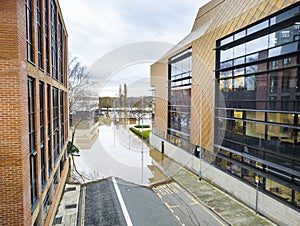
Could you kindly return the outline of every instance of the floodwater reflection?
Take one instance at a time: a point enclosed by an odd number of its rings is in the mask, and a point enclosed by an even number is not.
[[[98,137],[90,149],[80,149],[80,157],[75,157],[75,163],[78,171],[83,174],[85,179],[82,182],[92,181],[107,177],[114,176],[132,182],[143,185],[149,185],[154,183],[158,183],[167,179],[160,169],[157,163],[162,162],[166,157],[155,149],[151,149],[135,135],[129,131],[128,127],[124,125],[117,126],[111,125],[103,125],[99,127],[99,135]]]

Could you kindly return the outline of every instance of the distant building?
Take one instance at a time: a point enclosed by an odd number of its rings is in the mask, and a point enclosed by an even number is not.
[[[300,20],[300,2],[295,0],[286,1],[276,0],[212,0],[198,11],[191,33],[161,59],[151,66],[151,85],[154,90],[154,121],[153,132],[150,138],[150,143],[204,178],[232,195],[254,209],[256,208],[256,186],[258,182],[258,212],[279,224],[294,225],[299,224],[300,220],[300,76],[299,60]],[[203,160],[199,161],[199,154]]]
[[[69,164],[66,149],[68,137],[68,80],[67,75],[68,37],[58,0],[11,0],[1,1],[0,14],[0,108],[0,195],[1,199],[0,210],[0,225],[52,225],[53,219],[60,200],[68,173]]]

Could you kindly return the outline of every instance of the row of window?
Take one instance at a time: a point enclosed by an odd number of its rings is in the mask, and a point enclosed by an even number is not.
[[[61,19],[58,13],[56,4],[54,0],[36,0],[36,7],[33,7],[33,0],[25,0],[26,12],[26,30],[27,52],[27,58],[30,63],[35,63],[35,43],[33,42],[34,32],[33,27],[36,27],[37,37],[37,50],[38,66],[41,70],[45,70],[49,74],[51,74],[54,79],[58,80],[62,83],[65,83],[64,72],[65,70],[64,61],[66,53],[64,50],[64,46],[66,42],[66,36],[63,30]],[[34,21],[33,13],[34,15],[33,9],[36,9],[36,21]],[[49,55],[51,55],[51,66],[50,64]],[[36,23],[36,26],[33,26],[33,23]],[[50,26],[48,25],[50,20]],[[42,24],[44,24],[44,30]]]
[[[65,114],[64,105],[67,97],[63,91],[60,91],[56,88],[42,82],[39,82],[38,87],[35,87],[35,79],[28,77],[28,107],[29,129],[30,166],[31,197],[33,209],[38,200],[37,187],[37,173],[41,173],[41,180],[42,190],[44,189],[47,181],[47,173],[49,178],[53,169],[52,160],[52,156],[54,156],[55,164],[59,156],[60,152],[65,147],[65,134],[67,131],[66,124],[67,126],[67,118]],[[36,140],[37,123],[35,119],[37,112],[35,112],[35,105],[36,105],[34,97],[37,90],[39,95],[39,114],[40,122],[39,126],[40,140]],[[40,169],[37,169],[37,158],[40,158],[41,162]],[[60,97],[60,115],[58,115],[59,111],[58,106],[58,91]],[[52,109],[53,115],[53,120],[51,124],[50,113]],[[38,152],[36,144],[39,144],[40,152]],[[59,118],[61,122],[60,129],[59,126]],[[45,132],[47,126],[47,137]],[[46,167],[48,164],[48,173]],[[44,94],[46,90],[48,94]],[[52,129],[53,133],[51,133],[51,125]],[[46,142],[48,143],[47,148],[46,147]]]
[[[188,49],[174,57],[169,60],[169,82],[168,121],[168,137],[171,142],[175,143],[180,146],[182,145],[187,146],[189,142],[190,136],[190,123],[191,117],[190,118],[191,99],[191,80],[192,76],[191,72],[192,68],[192,56],[191,58],[192,50]]]
[[[299,42],[300,38],[300,6],[298,4],[292,8],[279,13],[233,34],[223,39],[217,41],[216,63],[216,95],[215,136],[214,147],[218,157],[212,161],[224,170],[254,185],[256,175],[260,176],[259,186],[263,189],[294,205],[299,206],[300,180],[299,176],[300,162],[300,130],[298,113],[300,112]]]
[[[240,156],[235,154],[231,154],[225,151],[221,151],[216,158],[215,163],[216,166],[241,179],[253,185],[256,185],[256,176],[259,175],[259,181],[258,186],[262,189],[270,193],[274,196],[283,201],[295,206],[300,206],[300,192],[295,190],[291,189],[291,183],[289,184],[280,180],[276,179],[272,174],[273,170],[258,162],[244,158]],[[300,184],[300,178],[290,178],[290,180]],[[243,165],[238,163],[243,162]]]

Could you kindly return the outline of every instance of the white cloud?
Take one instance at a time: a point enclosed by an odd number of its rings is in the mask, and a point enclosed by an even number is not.
[[[60,0],[60,4],[69,36],[69,50],[72,56],[76,56],[84,65],[91,66],[98,60],[115,49],[132,43],[148,41],[157,42],[162,42],[176,44],[190,32],[199,7],[210,0],[186,0],[182,1],[174,0],[154,0],[150,1],[136,0],[130,0],[126,1],[122,0]]]

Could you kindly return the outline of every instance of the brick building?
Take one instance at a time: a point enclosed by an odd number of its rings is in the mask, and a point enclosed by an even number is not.
[[[191,32],[182,41],[151,67],[151,85],[154,90],[154,124],[150,140],[151,144],[213,184],[225,191],[266,217],[281,225],[298,225],[300,221],[300,75],[300,41],[300,0],[213,0],[199,9]]]
[[[68,106],[67,69],[67,54],[68,50],[67,33],[59,5],[58,0],[0,0],[0,137],[0,225],[48,225],[52,224],[55,212],[58,206],[68,172],[69,164],[66,153],[66,149],[68,137]]]

